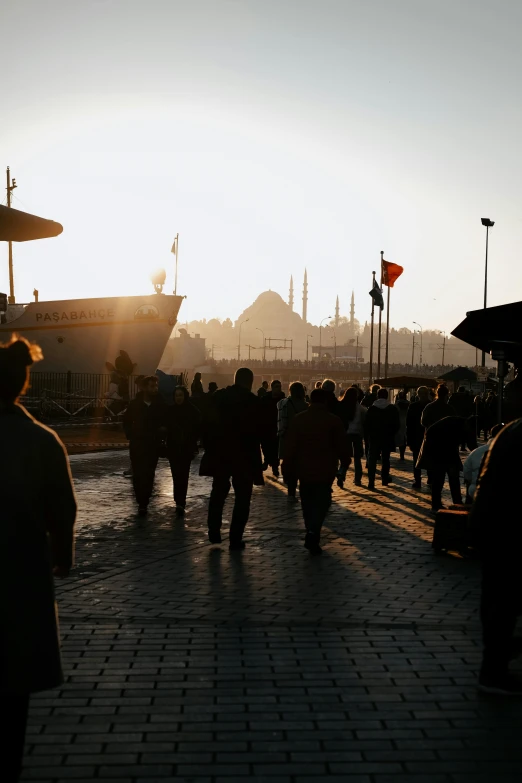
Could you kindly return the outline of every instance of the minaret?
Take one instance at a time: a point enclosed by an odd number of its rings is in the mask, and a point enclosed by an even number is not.
[[[308,294],[307,271],[305,267],[304,278],[303,290],[302,313],[302,318],[305,323],[307,323],[307,312]]]
[[[350,327],[352,332],[352,334],[355,328],[355,311],[354,292],[352,291],[351,299],[350,312]]]
[[[335,328],[339,328],[339,297],[338,295],[336,299],[335,314]]]
[[[294,303],[294,291],[293,276],[291,276],[290,280],[289,299],[288,304],[292,311],[293,311]]]

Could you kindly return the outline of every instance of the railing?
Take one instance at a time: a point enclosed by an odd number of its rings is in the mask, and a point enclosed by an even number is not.
[[[119,394],[111,388],[111,374],[76,373],[68,372],[56,373],[32,372],[30,378],[30,387],[23,401],[28,410],[38,418],[43,420],[66,419],[78,421],[84,419],[101,419],[109,421],[118,421],[127,406],[128,400],[134,398],[138,390],[136,376],[129,377],[125,388],[119,387]]]

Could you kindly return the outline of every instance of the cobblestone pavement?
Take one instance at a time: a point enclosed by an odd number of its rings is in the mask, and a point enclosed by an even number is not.
[[[71,457],[79,503],[77,567],[70,579],[57,585],[67,682],[61,689],[33,698],[23,779],[33,781],[161,781],[171,778],[186,783],[241,783],[248,780],[275,783],[318,783],[332,779],[355,783],[477,783],[522,781],[522,704],[478,695],[475,685],[480,654],[478,616],[479,573],[477,562],[431,553],[432,524],[427,493],[411,490],[411,462],[393,462],[394,485],[373,493],[353,487],[351,471],[345,491],[336,489],[325,532],[323,557],[311,559],[304,548],[300,506],[288,505],[283,485],[270,480],[255,491],[244,553],[208,545],[205,526],[210,480],[193,476],[189,491],[189,510],[184,521],[174,518],[171,480],[164,461],[158,471],[157,492],[147,519],[136,518],[125,453],[110,452]]]

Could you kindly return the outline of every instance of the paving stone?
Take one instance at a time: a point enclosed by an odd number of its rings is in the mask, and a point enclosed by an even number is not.
[[[72,457],[79,507],[76,567],[69,579],[57,584],[66,682],[62,688],[34,696],[30,713],[23,779],[33,783],[86,782],[151,783],[172,778],[179,783],[256,783],[321,783],[334,779],[355,783],[472,783],[522,780],[520,736],[522,705],[485,699],[476,692],[476,671],[480,664],[479,569],[476,561],[433,556],[430,545],[433,528],[426,491],[411,490],[411,461],[400,463],[392,457],[393,485],[374,494],[354,486],[350,470],[345,492],[334,488],[332,508],[325,525],[323,558],[310,558],[302,546],[303,530],[300,507],[287,505],[284,486],[269,479],[265,487],[255,488],[244,553],[230,553],[226,546],[210,547],[206,540],[206,507],[211,481],[197,476],[197,460],[193,466],[186,518],[174,517],[171,479],[165,461],[161,461],[148,518],[136,518],[129,480],[123,477],[129,459],[122,451]],[[225,534],[232,505],[225,505]]]

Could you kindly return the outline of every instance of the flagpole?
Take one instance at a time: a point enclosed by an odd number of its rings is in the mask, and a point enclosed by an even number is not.
[[[373,378],[373,356],[374,334],[374,314],[375,302],[373,296],[372,297],[371,325],[370,346],[369,371],[369,386],[371,386]],[[372,273],[373,277],[372,286],[372,291],[375,284],[375,277],[376,273],[374,270]]]
[[[388,285],[387,298],[387,313],[386,336],[385,359],[385,372],[384,376],[386,380],[388,376],[389,350],[389,335],[390,313],[390,285]]]
[[[179,233],[176,234],[175,243],[175,278],[174,295],[177,295],[178,267],[178,251],[179,237]]]
[[[379,311],[378,336],[377,364],[377,373],[379,379],[381,376],[381,354],[382,314],[382,309],[380,306]],[[381,251],[381,262],[380,287],[382,291],[383,285],[383,256],[385,252]]]

